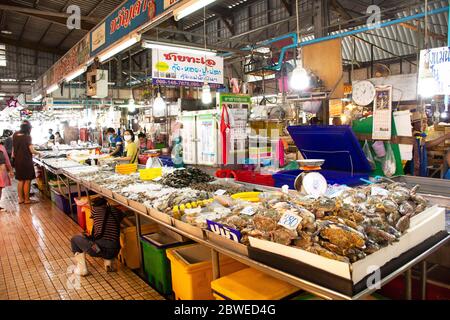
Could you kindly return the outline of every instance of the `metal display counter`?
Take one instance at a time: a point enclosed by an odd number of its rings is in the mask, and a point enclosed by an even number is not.
[[[325,299],[335,299],[346,300],[361,299],[375,292],[378,288],[368,288],[353,296],[349,296],[287,273],[254,260],[242,254],[235,252],[211,242],[204,237],[201,238],[190,233],[176,228],[173,224],[159,220],[153,215],[149,215],[149,210],[140,209],[130,206],[129,201],[121,200],[111,195],[100,192],[102,196],[118,203],[134,212],[136,216],[136,229],[138,240],[141,235],[141,219],[148,219],[185,237],[210,248],[212,252],[213,279],[220,278],[219,257],[219,253],[226,255],[250,267],[257,269],[283,281],[285,281],[299,288]],[[446,237],[428,248],[417,256],[403,264],[402,266],[380,280],[380,285],[382,286],[401,274],[405,274],[405,299],[411,299],[412,295],[412,275],[411,268],[420,263],[422,272],[421,280],[422,296],[425,297],[426,281],[426,264],[425,259],[448,242],[450,238],[448,234]],[[81,187],[85,188],[89,202],[89,206],[91,206],[89,191],[99,192],[99,190],[92,189],[90,183],[84,183],[82,179],[77,179],[69,174],[65,174],[63,169],[57,172],[58,177],[65,175],[67,181],[72,180],[77,184],[77,189],[81,195]],[[139,241],[138,246],[141,253],[139,257],[141,262],[141,274],[143,274],[142,253]],[[265,190],[277,189],[264,187],[254,186],[254,187]]]

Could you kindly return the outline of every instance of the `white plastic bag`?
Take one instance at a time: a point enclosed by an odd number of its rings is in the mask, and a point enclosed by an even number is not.
[[[376,166],[374,158],[370,149],[370,147],[368,141],[366,140],[363,147],[363,151],[370,165],[372,170],[375,170]]]
[[[387,142],[385,145],[386,150],[386,154],[384,158],[383,158],[381,162],[382,164],[382,169],[385,175],[385,176],[390,177],[394,175],[396,171],[396,164],[395,157],[391,144]]]

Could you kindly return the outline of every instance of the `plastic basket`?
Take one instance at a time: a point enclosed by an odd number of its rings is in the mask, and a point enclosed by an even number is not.
[[[197,244],[167,250],[167,256],[171,263],[172,285],[176,300],[214,300],[211,288],[212,274],[211,250],[204,246]],[[247,268],[245,265],[226,256],[220,255],[219,261],[220,265],[220,274],[225,275]]]
[[[145,181],[152,180],[158,177],[162,176],[162,168],[147,168],[149,169],[145,169],[139,170],[140,175],[140,179]]]
[[[115,170],[116,173],[123,174],[131,174],[136,172],[138,167],[138,165],[136,164],[118,164],[120,165],[116,165]]]
[[[211,286],[214,295],[217,300],[272,300],[291,299],[297,296],[301,291],[299,288],[295,287],[288,283],[277,279],[267,274],[252,268],[247,268],[212,281]]]

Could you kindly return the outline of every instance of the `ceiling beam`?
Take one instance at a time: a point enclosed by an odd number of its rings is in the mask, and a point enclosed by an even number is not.
[[[94,13],[97,8],[105,2],[105,0],[101,0],[88,12],[87,17],[89,17]],[[62,44],[66,41],[69,36],[73,33],[74,29],[73,29],[69,31],[64,37],[57,45],[58,48],[60,48]]]
[[[281,1],[283,5],[283,6],[289,14],[291,16],[293,15],[292,4],[291,0],[281,0]]]
[[[23,48],[25,48],[39,51],[52,53],[57,55],[61,55],[65,53],[65,51],[57,48],[40,45],[36,42],[27,41],[23,40],[20,42],[17,41],[17,39],[10,38],[8,37],[0,36],[0,42],[5,44]]]
[[[35,15],[47,17],[57,18],[61,18],[66,19],[72,15],[67,13],[50,11],[37,9],[33,8],[14,5],[10,5],[0,4],[0,10],[2,10],[21,13],[29,15]],[[80,19],[84,21],[88,22],[92,24],[98,24],[101,20],[101,18],[93,17],[81,16]]]
[[[341,3],[337,0],[331,0],[330,3],[331,7],[344,19],[351,20],[349,19],[353,19],[353,17],[346,8],[343,7]]]
[[[446,42],[447,40],[447,35],[438,34],[430,31],[429,29],[427,32],[428,36],[438,40]],[[413,24],[404,22],[405,23],[400,23],[399,25],[405,28],[412,30],[416,32],[419,32],[419,27]]]

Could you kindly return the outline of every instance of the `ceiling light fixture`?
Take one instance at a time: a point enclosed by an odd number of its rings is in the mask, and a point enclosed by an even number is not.
[[[86,72],[87,68],[85,67],[83,67],[73,72],[66,76],[65,81],[68,82],[69,82],[81,75],[85,72]]]
[[[203,104],[210,104],[212,101],[211,89],[207,82],[207,66],[206,64],[204,65],[205,69],[205,75],[204,84],[202,87],[202,95],[201,99]],[[204,48],[206,52],[206,7],[203,8],[204,12],[204,35],[203,33],[204,39]]]
[[[217,0],[192,0],[190,1],[189,1],[184,5],[179,8],[175,9],[173,13],[175,21],[181,20],[182,18],[186,17],[194,12],[206,7],[208,5],[216,1]]]
[[[59,88],[58,84],[54,84],[52,85],[47,89],[46,93],[49,94],[50,94],[55,91]]]
[[[302,51],[299,45],[298,51],[298,55],[295,69],[292,71],[289,85],[290,85],[291,89],[296,90],[304,90],[310,86],[310,76],[306,70],[303,66],[302,55]],[[301,40],[299,20],[298,4],[298,0],[296,0],[296,17],[297,29],[298,41],[300,42]]]
[[[114,47],[107,51],[99,55],[99,62],[103,62],[109,59],[118,53],[130,47],[140,41],[140,35],[136,35],[120,43]]]

